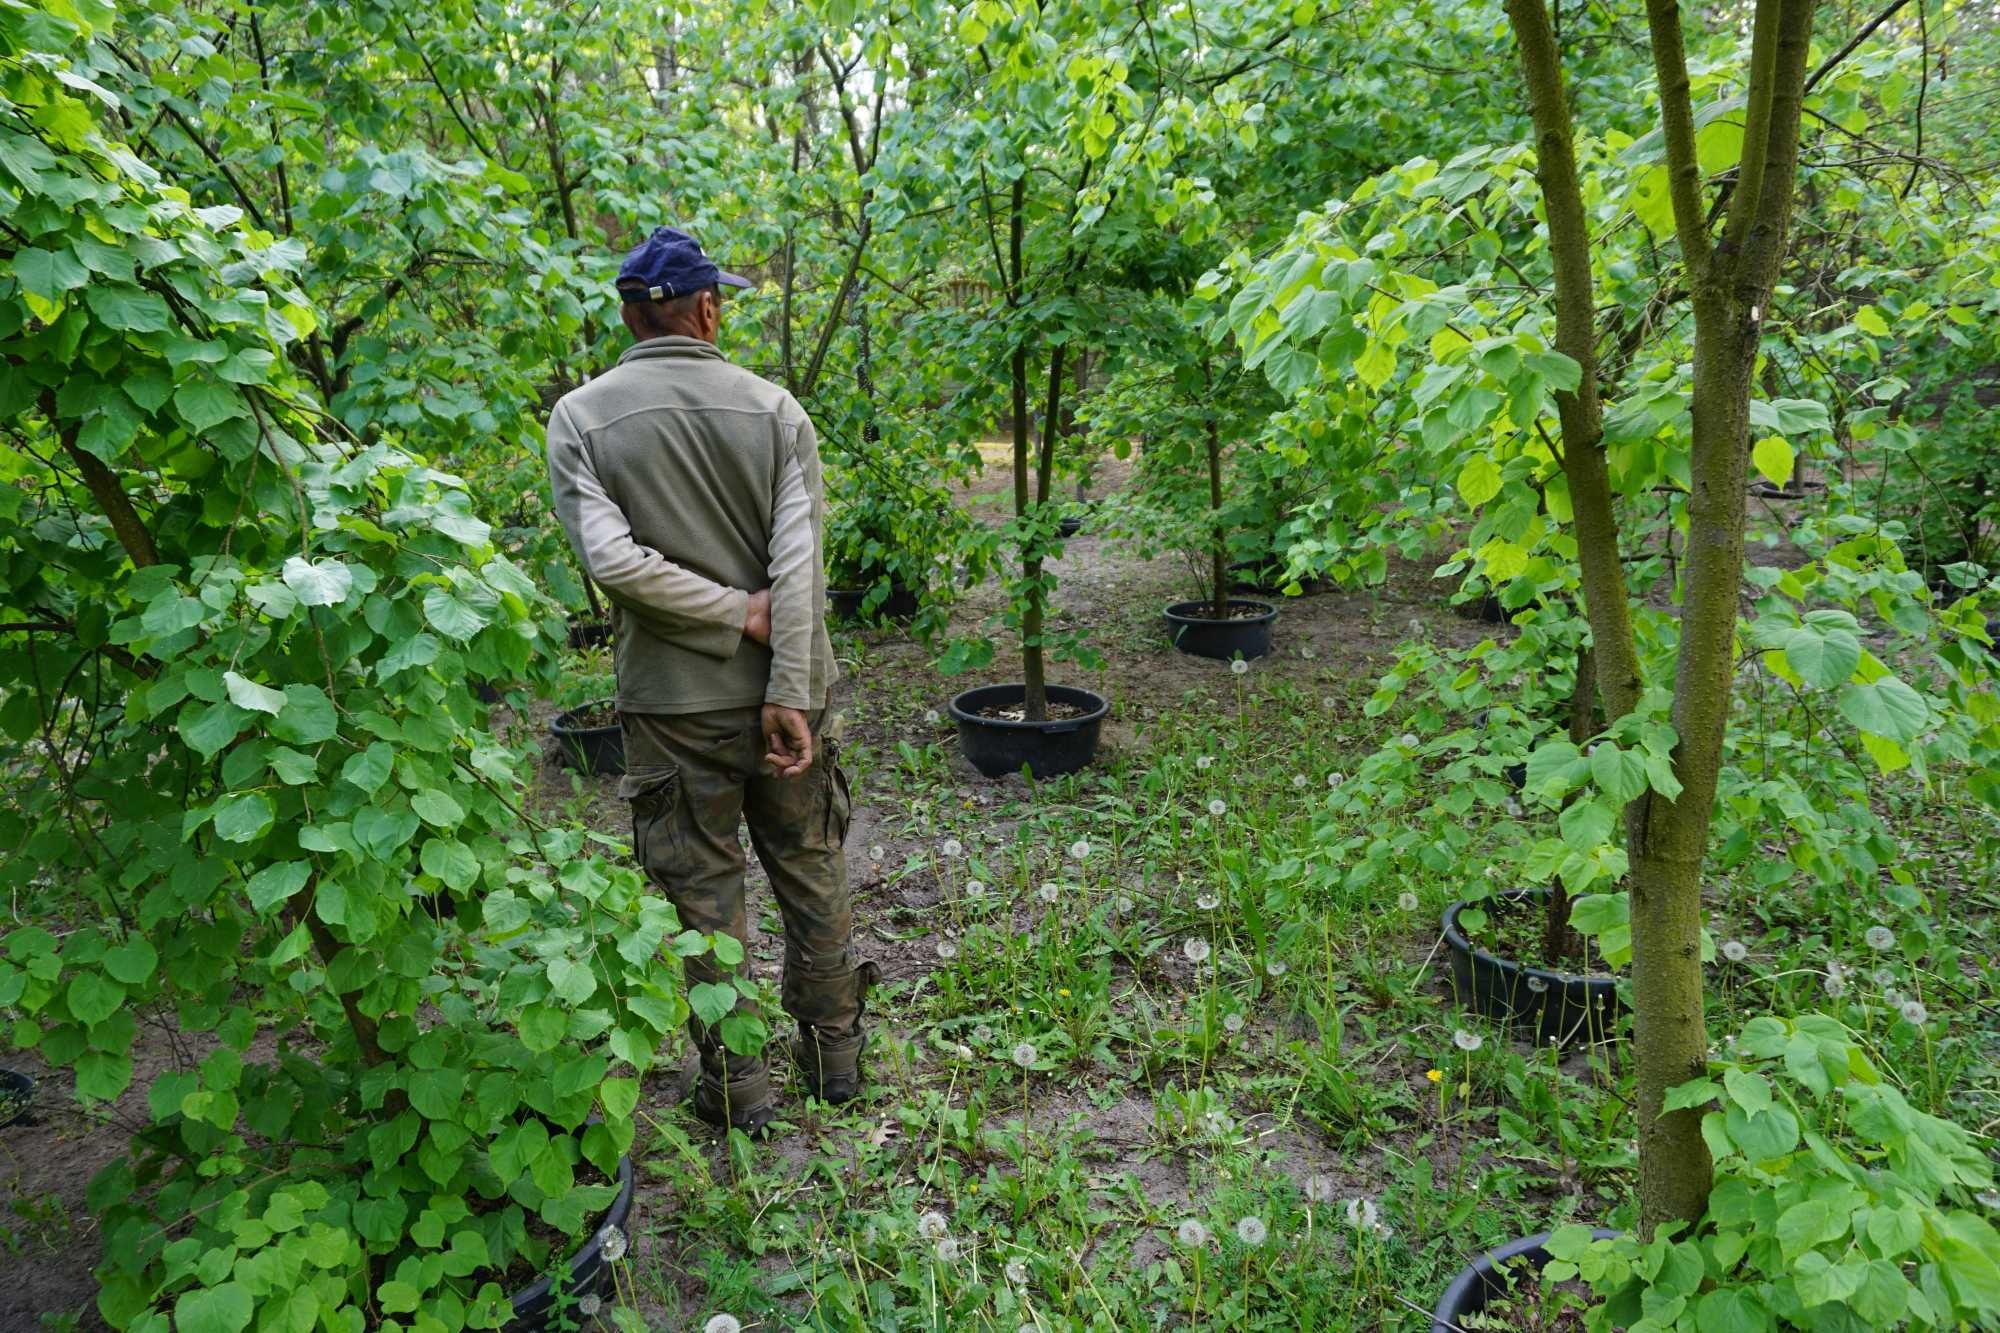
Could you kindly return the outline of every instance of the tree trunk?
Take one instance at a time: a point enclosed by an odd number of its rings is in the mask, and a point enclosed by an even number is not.
[[[1032,557],[1032,539],[1025,539],[1022,556],[1027,602],[1022,621],[1022,644],[1025,716],[1031,721],[1047,719],[1045,663],[1041,640],[1043,613],[1039,559]],[[1028,354],[1024,329],[1017,326],[1011,364],[1013,472],[1016,520],[1026,521],[1031,509],[1027,362]],[[1010,194],[1009,305],[1017,309],[1023,281],[1023,252],[1025,201],[1025,173],[1014,180]]]
[[[1567,962],[1583,963],[1586,955],[1583,937],[1570,923],[1570,900],[1559,878],[1551,882],[1541,961],[1550,965]],[[1582,747],[1596,731],[1595,720],[1596,691],[1593,652],[1587,644],[1578,653],[1566,735],[1573,744]]]
[[[1217,422],[1211,414],[1205,421],[1211,524],[1211,583],[1212,615],[1218,621],[1227,619],[1230,611],[1229,593],[1227,535],[1219,517],[1223,504],[1222,483],[1222,453]]]

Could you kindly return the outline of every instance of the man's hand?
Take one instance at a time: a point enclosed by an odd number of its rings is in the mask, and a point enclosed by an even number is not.
[[[801,710],[779,705],[765,704],[761,714],[761,729],[767,745],[766,763],[774,775],[782,779],[796,778],[807,772],[814,761],[813,740],[807,715]]]
[[[755,643],[768,646],[770,635],[770,589],[749,592],[742,635]]]

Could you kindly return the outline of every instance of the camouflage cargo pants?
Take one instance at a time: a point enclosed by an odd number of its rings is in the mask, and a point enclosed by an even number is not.
[[[738,828],[747,820],[751,843],[769,877],[783,920],[785,940],[782,1004],[799,1026],[798,1059],[830,1073],[852,1071],[860,1055],[864,996],[875,969],[851,954],[852,917],[844,850],[851,809],[847,781],[839,766],[838,721],[824,733],[827,711],[811,715],[815,760],[807,773],[789,780],[773,777],[766,768],[758,707],[681,715],[622,714],[627,769],[619,792],[632,804],[636,858],[650,878],[675,904],[683,928],[746,939],[745,868]],[[774,1100],[765,1059],[728,1051],[717,1029],[691,1016],[689,1031],[700,1053],[705,1094],[738,1115]],[[689,984],[720,980],[725,971],[707,953],[685,963]],[[752,1001],[739,999],[737,1013],[756,1012]]]

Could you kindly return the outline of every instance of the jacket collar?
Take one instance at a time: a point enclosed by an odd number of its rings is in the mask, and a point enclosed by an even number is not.
[[[703,340],[683,335],[667,335],[646,340],[632,345],[619,358],[618,365],[644,359],[684,358],[726,360],[718,347]]]

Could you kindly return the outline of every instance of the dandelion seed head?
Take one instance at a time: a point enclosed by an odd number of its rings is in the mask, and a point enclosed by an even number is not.
[[[927,709],[924,715],[924,720],[927,725],[935,727],[941,724],[942,718],[938,710],[934,709]]]
[[[594,1293],[590,1293],[579,1298],[577,1304],[578,1313],[587,1318],[594,1317],[602,1306],[602,1299]]]
[[[1208,891],[1197,896],[1196,904],[1199,909],[1205,911],[1213,911],[1219,906],[1221,901],[1220,896],[1212,891]]]
[[[1345,1216],[1349,1224],[1359,1229],[1370,1229],[1378,1226],[1378,1215],[1375,1203],[1370,1199],[1363,1197],[1349,1199],[1345,1208]]]
[[[1237,658],[1231,662],[1230,670],[1234,674],[1239,676],[1247,673],[1249,669],[1249,665],[1247,661],[1241,658]]]
[[[1054,904],[1060,896],[1060,888],[1055,882],[1044,882],[1038,887],[1037,894],[1041,901],[1047,904]]]
[[[973,879],[967,882],[965,889],[965,896],[970,899],[979,899],[984,897],[987,887],[982,880]]]
[[[1345,776],[1343,772],[1336,771],[1329,774],[1327,778],[1327,784],[1330,789],[1337,789],[1345,782]]]
[[[1190,937],[1183,943],[1182,952],[1189,962],[1198,965],[1207,960],[1211,952],[1210,945],[1204,940],[1197,937]]]
[[[1536,994],[1545,993],[1548,989],[1548,983],[1546,979],[1536,974],[1528,974],[1526,984],[1529,991]]]
[[[940,1211],[930,1210],[920,1215],[917,1226],[919,1236],[927,1240],[934,1240],[947,1235],[949,1228],[948,1221]]]
[[[1007,1261],[1005,1265],[1005,1276],[1010,1283],[1017,1286],[1026,1284],[1029,1274],[1027,1265],[1021,1258],[1015,1258]]]
[[[1275,958],[1268,961],[1266,965],[1266,972],[1268,976],[1275,979],[1284,975],[1288,970],[1288,965],[1284,960]]]
[[[938,958],[944,961],[951,961],[957,957],[959,950],[957,944],[949,939],[940,939],[935,946],[935,951]]]
[[[1069,845],[1068,854],[1071,858],[1080,862],[1088,859],[1091,853],[1091,847],[1087,840],[1079,839]]]
[[[870,849],[870,859],[877,862],[884,860],[887,854],[887,850],[885,846],[881,844],[873,844]]]
[[[1331,1178],[1317,1173],[1309,1175],[1303,1186],[1303,1194],[1307,1201],[1314,1204],[1325,1204],[1333,1202],[1336,1196],[1336,1184]]]
[[[1116,902],[1116,909],[1121,915],[1131,913],[1134,909],[1135,905],[1132,899],[1128,896],[1121,895]]]
[[[1414,892],[1406,890],[1399,894],[1398,901],[1399,908],[1406,913],[1417,911],[1420,905],[1418,897]]]
[[[1191,1218],[1181,1221],[1176,1230],[1176,1236],[1181,1245],[1191,1248],[1199,1248],[1205,1245],[1208,1239],[1208,1230],[1199,1220]]]
[[[1267,1226],[1261,1218],[1252,1215],[1241,1218],[1236,1224],[1235,1230],[1239,1241],[1248,1246],[1262,1245],[1268,1235]]]
[[[1399,737],[1398,742],[1403,748],[1414,749],[1418,747],[1420,743],[1419,737],[1414,733],[1406,732]]]
[[[956,1238],[946,1236],[935,1242],[934,1253],[938,1261],[948,1263],[956,1261],[960,1255],[960,1244]]]
[[[1303,773],[1293,774],[1291,781],[1292,786],[1296,789],[1301,790],[1305,789],[1309,784],[1309,778]]]
[[[1195,765],[1199,771],[1206,771],[1212,767],[1215,759],[1210,755],[1204,754],[1197,757],[1195,761]]]
[[[1024,1041],[1019,1043],[1012,1049],[1011,1056],[1012,1062],[1022,1069],[1026,1069],[1033,1065],[1036,1059],[1036,1051],[1034,1045]]]
[[[725,1313],[712,1316],[704,1325],[704,1333],[741,1333],[742,1326],[739,1320],[733,1316]]]
[[[1915,1026],[1921,1026],[1927,1022],[1929,1017],[1927,1007],[1919,1000],[1912,998],[1904,1001],[1898,1010],[1905,1021]]]
[[[994,1032],[990,1025],[982,1023],[975,1027],[972,1034],[974,1041],[984,1044],[990,1042],[994,1036]]]
[[[958,1060],[967,1061],[972,1059],[974,1055],[972,1048],[968,1045],[961,1043],[953,1046],[953,1053]]]
[[[1327,711],[1333,711],[1337,706],[1337,701],[1335,697],[1330,695],[1326,695],[1321,698],[1320,702],[1323,709]]]
[[[963,854],[963,845],[955,838],[948,838],[941,844],[941,852],[946,858],[955,859]]]
[[[1748,957],[1748,948],[1741,940],[1730,939],[1724,941],[1720,947],[1720,951],[1725,959],[1733,963],[1740,963]]]
[[[1223,1026],[1226,1031],[1232,1034],[1238,1033],[1244,1028],[1244,1020],[1241,1014],[1231,1012],[1223,1020]]]
[[[1868,948],[1877,952],[1883,952],[1893,948],[1896,942],[1894,932],[1886,926],[1878,924],[1869,928],[1864,935],[1864,941]]]
[[[1846,983],[1843,977],[1837,972],[1829,971],[1825,976],[1822,983],[1825,994],[1831,998],[1839,998],[1844,995],[1846,988]]]
[[[1456,1029],[1453,1035],[1453,1043],[1459,1049],[1468,1053],[1478,1051],[1483,1045],[1483,1037],[1479,1034],[1463,1029]]]
[[[1210,816],[1219,817],[1225,814],[1227,810],[1227,803],[1219,798],[1212,798],[1206,806]]]
[[[614,1263],[623,1257],[627,1250],[628,1242],[626,1234],[617,1226],[609,1226],[604,1229],[602,1236],[601,1252],[605,1261]]]

